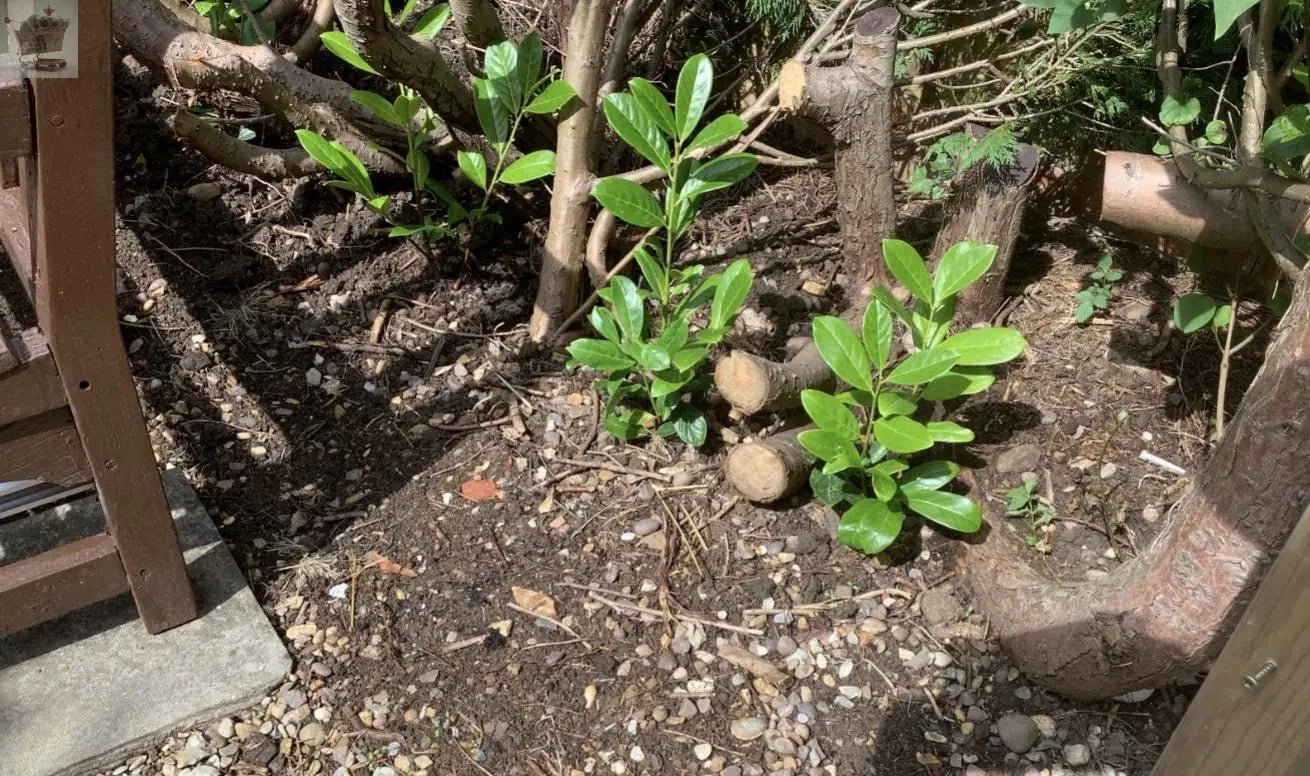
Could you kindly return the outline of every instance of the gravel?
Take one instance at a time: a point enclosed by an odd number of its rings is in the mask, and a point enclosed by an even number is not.
[[[1003,716],[997,721],[997,728],[998,734],[1006,748],[1017,754],[1024,754],[1031,750],[1040,737],[1040,731],[1036,723],[1027,715],[1011,713]]]

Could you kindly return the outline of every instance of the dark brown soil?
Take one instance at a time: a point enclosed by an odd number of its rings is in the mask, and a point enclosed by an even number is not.
[[[803,495],[767,509],[740,502],[717,468],[726,441],[747,437],[774,420],[736,421],[719,408],[713,441],[699,454],[660,444],[624,446],[597,429],[595,399],[585,378],[566,374],[553,354],[521,358],[540,223],[507,224],[472,248],[430,257],[371,231],[376,224],[359,207],[310,181],[276,185],[231,176],[176,145],[160,124],[159,95],[121,92],[118,151],[122,328],[161,461],[186,470],[297,660],[294,680],[329,717],[324,748],[302,741],[284,723],[265,732],[290,739],[260,766],[272,773],[329,773],[342,764],[364,774],[386,765],[413,772],[518,774],[752,772],[787,769],[787,746],[734,738],[733,719],[796,720],[794,697],[819,709],[800,740],[817,743],[823,755],[796,773],[897,774],[1064,768],[1065,744],[1089,744],[1092,773],[1147,773],[1192,691],[1169,687],[1145,700],[1076,706],[1026,684],[987,637],[987,618],[955,590],[956,540],[916,526],[885,558],[866,558],[832,540],[835,515]],[[1194,472],[1205,460],[1218,357],[1213,341],[1178,336],[1157,348],[1172,302],[1191,278],[1153,253],[1110,239],[1081,221],[1030,223],[1015,260],[1007,322],[1026,333],[1031,350],[986,393],[957,409],[979,437],[958,458],[978,470],[979,498],[999,499],[1031,471],[1054,506],[1056,519],[1041,529],[1015,518],[1009,525],[1056,578],[1074,581],[1105,572],[1146,544],[1187,480],[1138,459],[1143,449]],[[745,251],[760,278],[732,344],[774,354],[818,312],[841,307],[831,185],[822,171],[767,175],[743,198],[721,197],[688,251],[711,263]],[[1074,294],[1103,250],[1125,271],[1109,313],[1089,326],[1073,324]],[[1056,730],[1024,758],[1007,752],[990,726],[1009,712],[1047,716]],[[721,649],[746,646],[789,673],[776,687],[723,660]],[[932,240],[932,209],[906,212],[905,233],[923,244]],[[1249,348],[1235,367],[1230,409],[1257,366],[1259,348]],[[555,605],[549,620],[535,617],[512,589],[543,592]],[[1036,451],[1021,469],[998,473],[996,461],[1023,445]],[[783,636],[811,656],[809,673],[778,653]],[[242,717],[258,727],[281,702],[276,699]],[[218,197],[198,202],[189,187],[217,183]],[[256,732],[243,740],[241,761],[265,739]],[[684,700],[703,707],[679,723]],[[801,289],[805,281],[831,290],[819,297]]]

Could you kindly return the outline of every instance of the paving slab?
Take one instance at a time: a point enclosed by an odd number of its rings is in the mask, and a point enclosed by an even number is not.
[[[201,618],[156,636],[146,633],[127,594],[0,639],[0,772],[6,776],[70,776],[94,770],[156,744],[178,728],[211,720],[253,705],[290,671],[291,659],[197,497],[178,470],[164,472],[165,487],[200,604]],[[50,547],[104,530],[103,516],[95,498],[85,498],[29,517],[0,521],[0,566]]]

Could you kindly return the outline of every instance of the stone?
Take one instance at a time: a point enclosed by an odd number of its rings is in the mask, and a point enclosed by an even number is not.
[[[809,554],[819,548],[822,542],[817,535],[807,532],[786,538],[785,545],[786,550],[797,555]]]
[[[997,721],[997,727],[998,735],[1008,750],[1017,754],[1027,753],[1036,743],[1040,736],[1039,728],[1031,718],[1022,714],[1011,713],[1003,716]]]
[[[1086,765],[1090,762],[1091,756],[1090,750],[1088,746],[1084,744],[1071,744],[1063,747],[1063,754],[1067,764],[1073,767],[1080,767]]]
[[[1026,686],[1022,686],[1015,689],[1014,692],[1015,697],[1020,700],[1030,700],[1033,696],[1032,690]]]
[[[652,534],[661,529],[662,525],[658,519],[652,518],[647,518],[639,520],[632,524],[631,528],[632,532],[638,536],[646,536]]]
[[[142,750],[191,720],[220,718],[254,706],[291,671],[291,659],[201,503],[178,469],[162,473],[191,580],[201,603],[201,618],[153,636],[142,626],[130,597],[121,596],[83,609],[42,626],[0,637],[0,697],[4,698],[4,734],[0,736],[0,759],[6,776],[52,776],[57,773],[94,771],[117,764],[127,753]],[[0,525],[0,545],[7,561],[17,561],[49,547],[104,531],[98,499],[90,497]],[[247,723],[233,723],[233,735],[249,734]],[[76,731],[75,735],[55,735],[54,731]]]
[[[748,741],[758,738],[767,730],[767,721],[760,717],[746,717],[734,720],[730,726],[730,731],[733,737],[739,740]]]
[[[188,195],[198,202],[204,202],[212,200],[218,197],[223,193],[223,189],[219,184],[211,182],[202,182],[193,185],[188,188]]]
[[[685,719],[689,719],[697,715],[698,709],[695,703],[690,699],[683,698],[676,715]]]
[[[776,650],[778,655],[785,658],[790,656],[796,652],[798,648],[796,641],[789,636],[783,635],[777,640]]]
[[[232,738],[235,734],[235,723],[233,719],[229,717],[225,717],[217,723],[216,731],[219,737],[226,740]]]
[[[311,722],[300,729],[297,736],[300,741],[312,747],[319,747],[326,743],[327,739],[327,732],[322,724],[318,722]]]
[[[693,748],[693,752],[697,760],[704,762],[709,759],[713,752],[713,745],[706,743],[700,743]]]
[[[995,463],[996,470],[1000,473],[1018,473],[1036,469],[1041,459],[1041,450],[1036,444],[1023,444],[1011,448],[1005,451],[998,456]]]
[[[948,589],[934,588],[924,592],[920,598],[920,608],[926,623],[931,626],[937,626],[955,622],[961,615],[962,609]]]

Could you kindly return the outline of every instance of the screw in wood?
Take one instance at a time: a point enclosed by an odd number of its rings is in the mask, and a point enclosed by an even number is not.
[[[1271,659],[1267,659],[1263,665],[1255,672],[1243,677],[1242,684],[1246,689],[1255,689],[1260,682],[1277,668],[1277,663]]]

